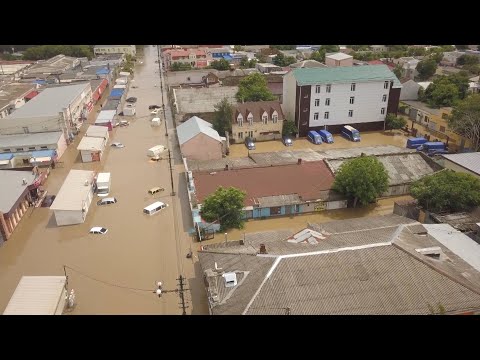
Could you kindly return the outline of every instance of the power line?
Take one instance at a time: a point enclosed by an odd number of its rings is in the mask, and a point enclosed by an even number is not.
[[[155,292],[154,290],[150,289],[145,289],[129,287],[112,283],[95,278],[80,271],[69,266],[63,264],[65,273],[66,273],[65,269],[67,268],[85,277],[90,279],[104,284],[109,286],[132,290],[136,291]]]

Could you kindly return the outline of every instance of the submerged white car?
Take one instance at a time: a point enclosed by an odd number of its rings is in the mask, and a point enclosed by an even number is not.
[[[102,235],[107,233],[108,231],[108,229],[107,228],[99,227],[94,227],[90,229],[89,233],[92,234],[102,234]]]
[[[120,148],[124,148],[125,146],[125,145],[119,142],[115,142],[110,145],[113,147]]]

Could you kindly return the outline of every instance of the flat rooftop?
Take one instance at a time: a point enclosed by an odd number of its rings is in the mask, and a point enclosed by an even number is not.
[[[24,118],[36,118],[46,116],[58,116],[59,113],[69,106],[74,100],[76,98],[84,92],[91,88],[90,83],[86,81],[86,83],[64,86],[48,88],[43,91],[20,108],[7,117],[6,120],[14,120]]]
[[[5,213],[9,212],[28,186],[32,184],[36,177],[31,171],[20,171],[4,170],[0,170],[0,182],[1,186],[0,197],[0,212]],[[25,186],[23,183],[23,179],[26,179],[27,184]]]
[[[419,109],[425,112],[439,116],[441,116],[442,112],[442,110],[446,111],[450,111],[453,109],[450,107],[444,107],[437,109],[429,107],[428,105],[420,101],[404,100],[400,101],[414,108]]]
[[[87,129],[85,136],[90,137],[98,137],[103,138],[108,137],[108,128],[104,126],[102,126],[90,125]]]
[[[238,91],[238,86],[225,86],[223,87],[198,88],[182,89],[174,89],[176,100],[180,113],[195,113],[214,112],[214,106],[226,97],[233,106],[237,103],[235,96]]]
[[[193,173],[197,198],[200,203],[209,195],[213,193],[219,186],[226,187],[233,186],[246,192],[245,206],[250,206],[258,203],[259,198],[272,196],[297,194],[303,200],[315,200],[320,198],[321,191],[329,190],[333,184],[334,178],[332,173],[323,161],[316,162],[305,162],[301,164],[250,168],[237,170],[219,171],[213,174],[209,173]]]
[[[2,109],[9,104],[28,92],[35,90],[36,86],[35,84],[30,84],[15,83],[11,84],[7,84],[1,87],[0,88],[0,109]]]
[[[94,175],[94,171],[76,170],[70,170],[53,203],[50,208],[52,210],[65,210],[78,211],[82,209],[87,197],[91,190]]]
[[[100,151],[104,150],[105,146],[105,139],[102,137],[94,137],[84,136],[77,147],[77,150],[83,151],[87,151],[91,150],[96,151]],[[107,131],[108,131],[108,127],[104,127]]]
[[[33,133],[29,134],[7,135],[0,135],[0,147],[4,148],[13,147],[27,147],[32,146],[43,145],[56,144],[59,140],[62,135],[62,132],[47,132],[45,133]]]

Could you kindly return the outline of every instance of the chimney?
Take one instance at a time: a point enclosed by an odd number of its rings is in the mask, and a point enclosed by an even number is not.
[[[265,244],[260,244],[260,254],[267,254],[267,250],[266,249]]]
[[[298,165],[301,165],[302,164],[302,160],[300,157],[297,162]]]

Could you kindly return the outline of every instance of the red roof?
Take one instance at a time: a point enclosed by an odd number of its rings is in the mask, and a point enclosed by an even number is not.
[[[314,200],[320,198],[320,192],[331,188],[334,178],[332,173],[322,160],[313,162],[305,162],[298,164],[264,167],[219,171],[214,174],[194,172],[194,178],[197,198],[200,203],[220,186],[225,187],[233,186],[246,192],[245,205],[248,206],[254,205],[254,199],[262,197],[284,195],[298,194],[302,200]]]
[[[203,50],[193,49],[189,49],[191,50],[176,50],[168,51],[168,55],[169,53],[171,57],[178,57],[189,56],[189,54],[194,53],[195,53],[196,56],[206,56],[206,52]]]
[[[385,63],[380,60],[374,60],[366,62],[371,65],[384,65]]]
[[[38,91],[34,90],[32,91],[25,96],[25,99],[31,99],[38,95],[39,93]]]

